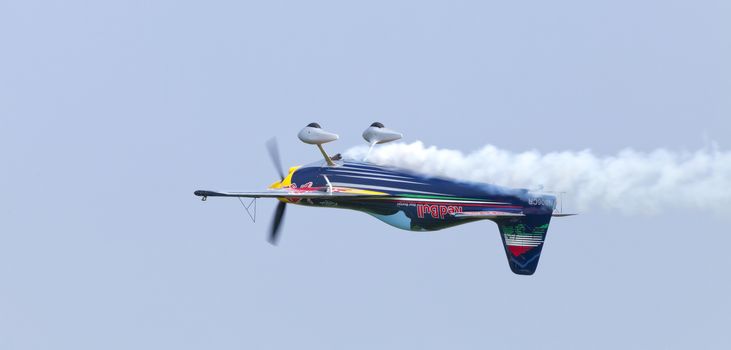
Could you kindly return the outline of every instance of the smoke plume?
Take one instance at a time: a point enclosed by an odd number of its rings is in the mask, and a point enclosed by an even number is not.
[[[588,150],[541,153],[537,151],[513,152],[488,145],[468,154],[456,150],[442,149],[418,141],[411,143],[397,143],[376,146],[368,157],[368,161],[378,164],[394,166],[437,176],[470,181],[491,183],[499,185],[532,189],[542,188],[546,191],[569,193],[572,208],[582,211],[598,207],[632,213],[654,213],[667,209],[693,209],[708,210],[719,213],[728,212],[731,204],[731,152],[723,152],[714,147],[693,152],[676,152],[660,149],[650,152],[640,152],[626,149],[613,156],[599,156]],[[367,152],[367,147],[354,147],[345,152],[347,157],[362,159]]]

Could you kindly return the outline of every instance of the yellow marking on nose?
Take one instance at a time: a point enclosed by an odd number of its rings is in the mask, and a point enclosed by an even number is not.
[[[292,184],[291,180],[294,173],[297,169],[301,167],[302,166],[294,166],[289,168],[289,172],[285,178],[283,180],[272,183],[269,187],[271,189],[278,189],[289,188]]]

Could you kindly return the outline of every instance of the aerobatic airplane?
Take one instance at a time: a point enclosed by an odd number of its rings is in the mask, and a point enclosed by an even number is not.
[[[287,203],[307,206],[350,209],[364,212],[388,224],[401,229],[413,231],[433,231],[482,220],[490,220],[497,223],[510,267],[515,274],[532,275],[536,270],[550,220],[554,216],[564,216],[575,215],[556,212],[556,196],[522,189],[513,189],[490,184],[466,182],[425,175],[406,170],[369,163],[364,159],[359,161],[344,159],[338,154],[330,158],[321,145],[338,139],[338,135],[325,131],[316,123],[310,123],[297,134],[301,141],[318,147],[324,159],[307,165],[291,167],[286,175],[282,170],[276,143],[272,141],[268,145],[270,155],[279,172],[280,180],[272,184],[268,190],[259,192],[225,192],[198,190],[193,193],[204,201],[209,197],[224,197],[253,198],[252,203],[258,198],[275,198],[279,201],[270,231],[269,242],[276,244]],[[400,139],[402,135],[375,122],[363,132],[363,137],[370,145],[369,153],[375,145]]]

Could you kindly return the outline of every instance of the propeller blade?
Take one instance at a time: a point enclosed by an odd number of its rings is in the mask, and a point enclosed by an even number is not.
[[[272,245],[277,245],[279,230],[280,230],[286,207],[286,203],[280,201],[277,206],[274,217],[271,227],[269,241]]]
[[[266,143],[267,150],[276,170],[277,170],[281,180],[284,180],[285,176],[282,165],[281,161],[277,142],[275,138],[270,138]]]

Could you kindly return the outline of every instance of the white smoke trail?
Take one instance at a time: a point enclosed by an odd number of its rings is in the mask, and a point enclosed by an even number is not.
[[[466,154],[456,150],[442,149],[432,146],[426,147],[421,141],[408,144],[398,143],[376,146],[368,157],[370,162],[413,170],[431,175],[514,187],[535,188],[543,186],[545,190],[569,192],[574,202],[572,206],[583,211],[595,207],[600,207],[634,213],[654,213],[666,209],[694,209],[709,210],[719,213],[731,211],[731,152],[723,152],[715,148],[703,149],[693,152],[676,152],[660,149],[647,153],[626,149],[613,156],[597,156],[589,150],[553,152],[543,154],[537,151],[528,151],[516,153],[487,145],[476,151]],[[347,158],[363,159],[368,147],[354,147],[345,152]]]

